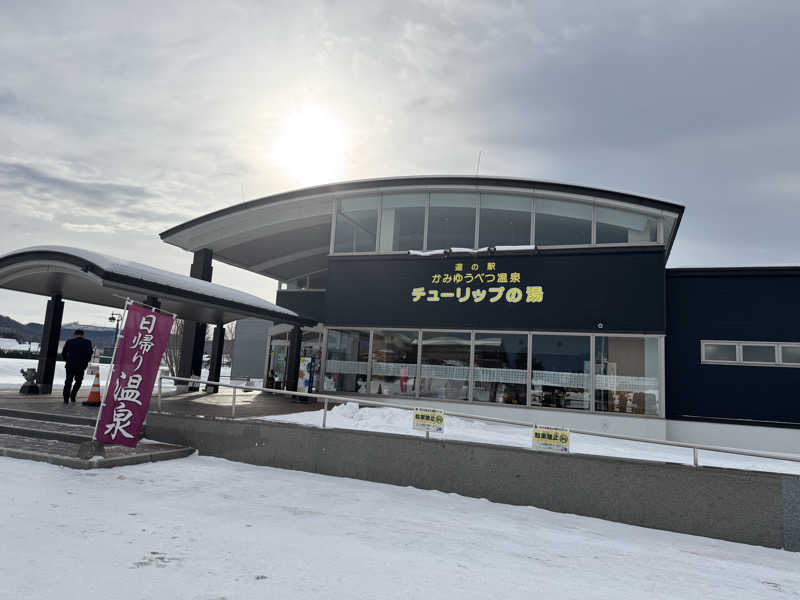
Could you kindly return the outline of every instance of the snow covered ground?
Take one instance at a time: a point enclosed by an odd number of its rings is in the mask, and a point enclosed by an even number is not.
[[[455,495],[236,463],[214,458],[195,456],[185,459],[107,470],[83,471],[0,457],[0,532],[0,599],[166,598],[175,599],[266,598],[285,599],[328,598],[410,598],[505,599],[541,597],[566,599],[797,599],[800,588],[800,554],[630,526],[527,507],[516,507]]]
[[[30,368],[37,369],[38,361],[30,359],[17,359],[2,357],[0,361],[0,389],[19,389],[24,382],[24,378],[19,370]],[[64,362],[57,360],[53,383],[54,388],[63,386],[65,377]],[[109,365],[103,363],[100,367],[100,379],[101,387],[105,385],[108,374]],[[221,380],[226,381],[230,375],[230,366],[221,368]],[[162,389],[166,391],[174,390],[174,386],[171,380],[164,380]],[[93,378],[85,375],[82,390],[92,386]],[[203,369],[201,377],[206,378],[209,370]]]
[[[325,427],[376,431],[400,434],[424,436],[424,432],[412,430],[412,414],[410,410],[373,407],[360,408],[355,401],[332,408],[328,415]],[[571,452],[689,464],[693,462],[692,449],[575,434],[571,434]],[[444,434],[431,434],[431,437],[531,448],[531,428],[447,416]],[[800,474],[800,462],[777,460],[702,451],[698,454],[700,465]],[[265,417],[261,419],[303,424],[321,427],[323,411],[314,411]]]

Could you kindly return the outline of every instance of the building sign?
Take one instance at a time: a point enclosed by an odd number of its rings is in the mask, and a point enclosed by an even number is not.
[[[483,261],[479,262],[456,262],[453,266],[453,272],[437,272],[432,275],[426,285],[411,288],[411,302],[436,302],[452,300],[461,303],[472,302],[477,304],[485,301],[490,304],[501,302],[514,304],[522,302],[527,303],[541,303],[543,299],[543,287],[539,285],[524,285],[520,272],[498,270],[497,261]]]
[[[608,331],[661,333],[665,330],[664,313],[665,282],[663,247],[640,249],[615,249],[567,250],[471,256],[419,256],[397,255],[361,256],[332,256],[328,258],[329,273],[324,302],[324,321],[332,326],[379,326],[406,329],[508,330],[519,331],[597,331],[599,322]]]
[[[444,427],[444,415],[443,410],[423,408],[414,408],[413,413],[413,429],[437,433],[443,433]]]
[[[534,425],[532,435],[532,445],[533,449],[555,452],[566,453],[570,452],[570,433],[568,429],[539,425]]]
[[[173,315],[132,303],[127,306],[127,316],[116,348],[108,386],[99,411],[94,438],[101,443],[135,447],[138,442],[161,361],[174,321]]]

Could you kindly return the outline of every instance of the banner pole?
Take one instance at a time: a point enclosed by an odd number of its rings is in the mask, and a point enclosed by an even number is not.
[[[97,441],[97,430],[109,387],[114,368],[116,355],[120,340],[122,339],[127,317],[129,305],[133,302],[130,298],[126,298],[120,329],[120,334],[118,335],[116,340],[105,388],[101,397],[101,404],[98,409],[97,416],[92,438],[93,441]]]

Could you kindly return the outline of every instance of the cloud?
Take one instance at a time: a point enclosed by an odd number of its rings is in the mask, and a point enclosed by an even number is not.
[[[70,231],[93,232],[135,231],[153,232],[158,230],[177,216],[176,211],[159,192],[137,185],[83,178],[74,173],[71,165],[55,164],[46,167],[29,165],[0,159],[0,200],[7,202],[10,209],[57,223],[63,228]],[[90,222],[70,222],[81,217]]]
[[[5,6],[0,24],[0,206],[12,226],[0,242],[0,251],[50,240],[108,250],[125,257],[185,270],[191,257],[164,246],[154,233],[185,220],[248,199],[297,187],[299,180],[268,153],[286,118],[301,106],[317,104],[348,125],[351,142],[342,179],[397,175],[474,172],[478,152],[482,150],[481,173],[567,181],[655,196],[688,206],[671,263],[743,264],[800,262],[794,225],[800,220],[800,204],[796,200],[800,127],[800,79],[795,75],[800,48],[800,3],[733,0],[566,2],[561,1],[308,3],[196,2],[191,5],[156,3],[116,4],[18,3]]]

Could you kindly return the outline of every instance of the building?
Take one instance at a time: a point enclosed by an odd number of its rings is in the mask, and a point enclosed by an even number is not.
[[[276,303],[319,323],[313,327],[276,326],[270,329],[267,372],[273,372],[280,384],[296,390],[299,369],[312,375],[305,381],[318,391],[391,397],[403,402],[463,403],[462,412],[483,412],[525,420],[678,439],[696,422],[780,428],[800,427],[800,410],[794,397],[800,380],[800,325],[796,308],[800,290],[800,268],[666,269],[666,265],[685,207],[635,195],[566,184],[491,177],[409,177],[358,181],[320,186],[261,198],[202,216],[160,234],[163,240],[209,261],[213,258],[281,281]]]

